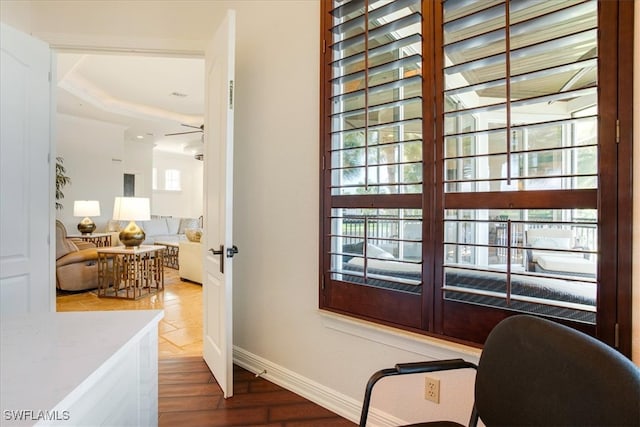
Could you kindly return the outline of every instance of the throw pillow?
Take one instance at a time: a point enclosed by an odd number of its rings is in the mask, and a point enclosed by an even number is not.
[[[187,228],[185,231],[186,236],[189,241],[194,242],[200,242],[201,238],[203,232],[201,228]]]
[[[378,258],[389,259],[394,259],[394,255],[390,253],[379,247],[372,244],[367,244],[367,253],[368,257]]]
[[[148,221],[144,221],[140,222],[140,226],[145,232],[147,236],[157,236],[170,234],[168,232],[168,228],[166,219],[162,218],[163,219],[152,219]]]
[[[182,218],[180,222],[180,225],[178,230],[178,234],[185,234],[187,228],[199,228],[198,219],[196,218]]]
[[[179,218],[167,218],[166,220],[168,228],[168,234],[178,234],[178,232],[180,225],[181,219]]]

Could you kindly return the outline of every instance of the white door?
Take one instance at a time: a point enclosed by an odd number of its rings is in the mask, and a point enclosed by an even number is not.
[[[52,233],[54,204],[52,187],[54,156],[51,152],[51,52],[47,44],[0,23],[0,314],[55,311],[55,295],[53,257],[55,237]]]
[[[234,247],[232,238],[233,170],[233,134],[234,116],[233,93],[235,58],[235,11],[229,10],[206,53],[205,62],[206,71],[205,76],[206,104],[205,121],[204,180],[204,235],[203,320],[203,353],[204,359],[221,387],[225,398],[233,396],[233,369],[232,280]]]

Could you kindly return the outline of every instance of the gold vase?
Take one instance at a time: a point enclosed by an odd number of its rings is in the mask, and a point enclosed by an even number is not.
[[[93,232],[96,228],[96,225],[90,218],[86,217],[77,225],[77,228],[80,232],[82,234],[89,234]]]
[[[146,237],[145,232],[134,221],[130,221],[130,222],[119,234],[119,239],[126,247],[130,248],[140,246]]]

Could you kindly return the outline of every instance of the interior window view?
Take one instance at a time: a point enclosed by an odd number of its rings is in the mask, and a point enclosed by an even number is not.
[[[598,1],[528,2],[415,2],[369,1],[366,8],[351,2],[334,1],[326,24],[332,38],[325,57],[328,67],[325,106],[328,130],[324,138],[325,180],[323,237],[323,307],[377,321],[482,342],[487,336],[458,325],[461,311],[470,316],[494,316],[495,311],[529,313],[572,323],[595,334],[595,326],[604,320],[602,295],[615,291],[615,284],[599,281],[601,254],[612,249],[602,245],[603,224],[616,218],[603,218],[598,195],[617,184],[598,177],[610,146],[602,142],[599,111],[617,106],[601,85],[600,63],[607,61],[598,30],[616,23],[605,22]],[[434,30],[423,22],[435,14]]]
[[[555,426],[640,427],[640,171],[640,116],[640,0],[0,0],[0,426],[280,427]]]

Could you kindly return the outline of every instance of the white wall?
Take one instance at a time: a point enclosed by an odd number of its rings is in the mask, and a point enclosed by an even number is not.
[[[77,233],[77,223],[82,219],[73,217],[73,200],[96,200],[100,202],[101,214],[100,218],[92,218],[99,230],[103,230],[106,223],[112,216],[114,197],[122,194],[124,163],[124,127],[98,121],[60,114],[56,114],[55,136],[56,156],[63,156],[67,176],[71,177],[71,183],[63,188],[64,198],[61,202],[65,208],[56,212],[57,216],[65,225],[69,233]]]
[[[151,214],[195,218],[202,216],[202,197],[203,193],[202,172],[203,162],[196,160],[192,155],[158,152],[154,150],[151,141],[125,141],[125,128],[118,125],[61,114],[57,114],[56,131],[57,156],[63,156],[67,176],[71,176],[71,184],[64,187],[63,210],[57,212],[57,216],[65,225],[69,233],[75,233],[80,218],[73,217],[73,200],[100,200],[101,216],[93,219],[97,226],[97,231],[104,231],[107,223],[112,216],[114,197],[123,195],[123,174],[135,174],[135,196],[151,198]],[[153,167],[157,167],[160,175],[168,168],[181,170],[182,182],[182,192],[153,191],[151,171]],[[164,182],[163,177],[159,176],[159,185]]]
[[[112,218],[114,198],[123,195],[124,173],[135,175],[135,196],[140,197],[152,197],[152,189],[151,172],[153,160],[153,147],[150,141],[141,142],[125,140],[125,127],[105,122],[77,117],[60,113],[56,115],[55,136],[56,156],[63,156],[66,173],[71,179],[71,183],[63,188],[64,198],[61,202],[64,208],[56,212],[57,218],[63,222],[69,234],[77,232],[77,224],[81,219],[73,216],[73,200],[96,200],[100,201],[101,216],[92,218],[96,224],[98,232],[105,231],[108,220]]]
[[[153,164],[153,145],[152,141],[125,140],[123,147],[124,154],[122,160],[123,174],[131,174],[135,175],[135,179],[134,196],[152,198],[152,178],[151,176]],[[118,190],[114,196],[121,196],[124,192],[124,176],[119,177],[119,186]]]
[[[166,216],[197,218],[203,214],[203,162],[195,159],[192,155],[187,155],[163,152],[153,151],[153,168],[157,168],[158,178],[158,189],[153,191],[151,210],[152,214]],[[182,191],[164,191],[164,172],[168,169],[178,169],[181,174]]]

